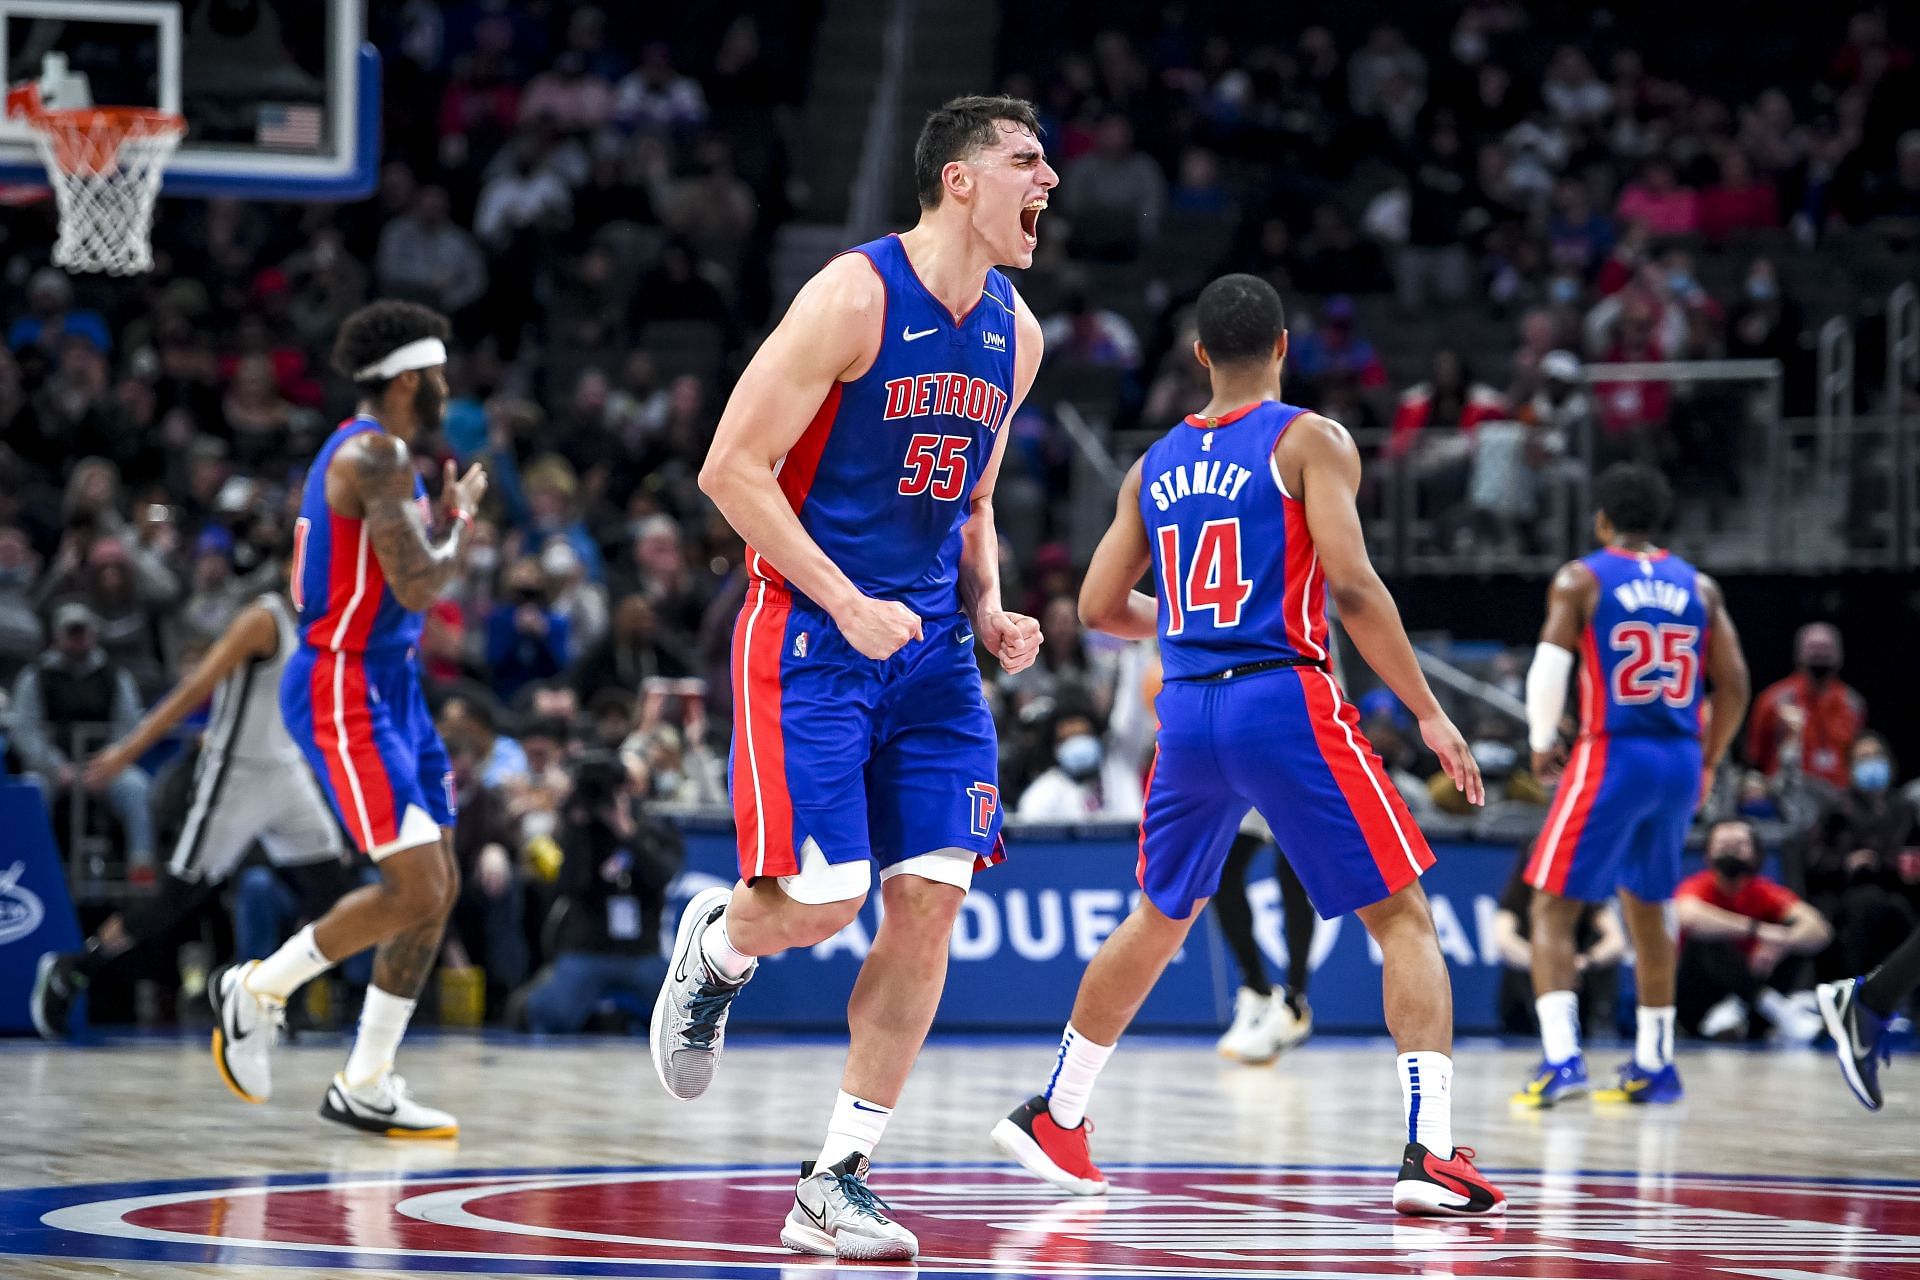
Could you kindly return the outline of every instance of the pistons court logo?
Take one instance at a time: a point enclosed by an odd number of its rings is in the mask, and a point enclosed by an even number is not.
[[[45,917],[44,905],[38,895],[20,883],[26,869],[25,862],[16,862],[9,868],[0,872],[0,945],[16,942],[32,935],[39,927]]]
[[[985,1276],[1321,1279],[1343,1276],[1547,1277],[1551,1280],[1666,1280],[1670,1277],[1853,1277],[1859,1280],[1912,1276],[1920,1266],[1920,1182],[1490,1170],[1513,1199],[1504,1221],[1439,1221],[1396,1216],[1386,1204],[1391,1171],[1309,1166],[1108,1166],[1113,1191],[1105,1197],[1069,1198],[1003,1166],[891,1166],[876,1171],[875,1188],[921,1240],[920,1273]],[[449,1172],[415,1176],[334,1174],[206,1183],[153,1183],[0,1190],[0,1254],[228,1264],[245,1276],[337,1267],[383,1274],[488,1273],[745,1280],[834,1273],[782,1248],[776,1234],[794,1195],[792,1166],[733,1168],[608,1168]]]

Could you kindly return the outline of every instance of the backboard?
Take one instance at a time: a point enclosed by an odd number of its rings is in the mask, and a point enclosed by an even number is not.
[[[284,200],[334,200],[364,197],[375,186],[379,145],[379,56],[364,40],[363,0],[0,0],[0,72],[8,85],[42,80],[49,54],[64,56],[68,75],[84,78],[92,105],[155,107],[184,115],[187,137],[166,167],[163,193],[178,196],[228,196]],[[44,183],[47,175],[21,122],[0,117],[0,183]]]

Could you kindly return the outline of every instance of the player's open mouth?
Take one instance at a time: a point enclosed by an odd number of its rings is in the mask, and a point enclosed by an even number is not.
[[[1031,249],[1037,246],[1037,224],[1040,213],[1048,207],[1047,197],[1040,197],[1030,202],[1022,208],[1020,215],[1021,228],[1028,248]]]

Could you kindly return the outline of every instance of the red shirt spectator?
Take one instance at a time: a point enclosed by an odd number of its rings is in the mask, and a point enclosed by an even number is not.
[[[1615,214],[1621,222],[1641,221],[1656,236],[1683,235],[1700,230],[1699,199],[1693,190],[1678,185],[1671,166],[1663,161],[1649,163],[1642,176],[1622,190]]]
[[[1428,426],[1456,427],[1469,432],[1486,420],[1509,418],[1510,411],[1504,396],[1488,385],[1475,382],[1461,386],[1441,381],[1446,376],[1437,366],[1435,379],[1415,385],[1402,393],[1395,411],[1385,452],[1387,458],[1402,458],[1418,443],[1420,432]],[[1438,367],[1452,353],[1444,351],[1436,356],[1435,363]],[[1454,378],[1464,377],[1464,373],[1456,373]]]
[[[1700,229],[1709,239],[1720,240],[1736,232],[1772,228],[1780,225],[1780,213],[1777,193],[1771,183],[1756,177],[1748,157],[1736,148],[1729,148],[1722,158],[1720,181],[1701,193],[1699,204]]]
[[[1746,875],[1730,893],[1713,870],[1701,870],[1683,880],[1675,891],[1675,897],[1694,899],[1766,924],[1780,924],[1801,900],[1794,892],[1761,874]],[[1745,955],[1750,955],[1757,944],[1756,938],[1746,938],[1733,943]]]
[[[1840,633],[1828,623],[1812,623],[1802,628],[1795,638],[1796,672],[1767,687],[1755,702],[1747,730],[1747,755],[1750,763],[1770,777],[1779,772],[1790,747],[1797,747],[1801,771],[1810,776],[1818,777],[1844,792],[1850,784],[1849,759],[1853,743],[1866,726],[1865,698],[1837,677],[1843,655]]]

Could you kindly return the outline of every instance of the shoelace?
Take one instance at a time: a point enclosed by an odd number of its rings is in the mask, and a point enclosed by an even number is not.
[[[1477,1156],[1477,1151],[1473,1148],[1456,1145],[1452,1159],[1457,1160],[1463,1160],[1471,1166]]]
[[[709,1049],[718,1032],[719,1020],[738,991],[739,987],[716,984],[702,984],[688,1004],[690,1019],[682,1034],[682,1040],[689,1047]]]
[[[892,1211],[889,1203],[878,1197],[858,1175],[851,1173],[834,1173],[832,1176],[846,1202],[855,1210],[880,1221],[887,1221],[881,1210]]]

